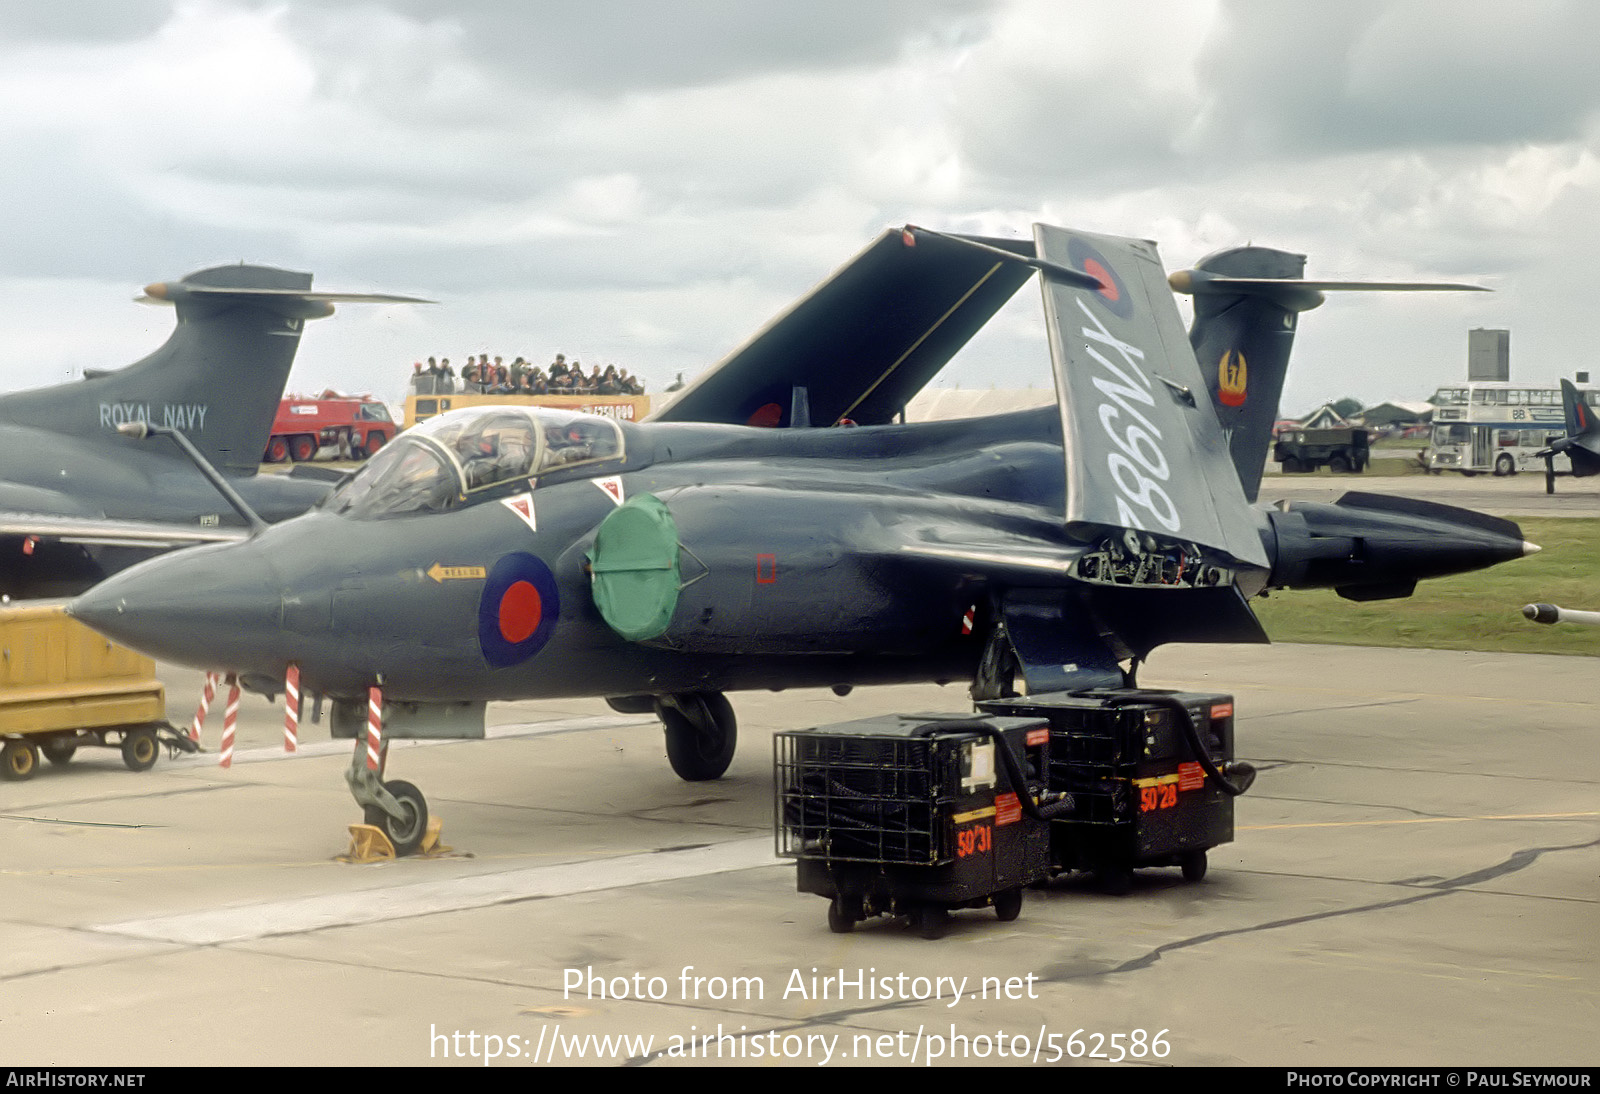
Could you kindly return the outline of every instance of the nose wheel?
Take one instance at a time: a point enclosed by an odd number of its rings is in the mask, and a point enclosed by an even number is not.
[[[430,818],[426,801],[421,791],[411,783],[402,780],[382,781],[380,772],[367,766],[367,742],[358,739],[346,778],[353,797],[363,810],[364,826],[352,825],[351,860],[362,861],[431,852],[437,847],[440,824],[438,818]],[[373,838],[374,830],[388,842],[389,849]]]

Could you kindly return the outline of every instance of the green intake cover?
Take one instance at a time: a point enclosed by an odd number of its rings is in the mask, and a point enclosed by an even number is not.
[[[645,641],[665,633],[676,607],[680,589],[679,542],[677,527],[666,505],[657,497],[647,493],[634,496],[600,522],[593,548],[589,553],[593,600],[608,626],[630,641]]]

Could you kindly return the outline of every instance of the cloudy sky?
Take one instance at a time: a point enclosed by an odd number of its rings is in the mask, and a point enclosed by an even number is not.
[[[1511,327],[1514,378],[1545,382],[1599,364],[1589,274],[1600,251],[1600,81],[1592,68],[1600,5],[1572,0],[1291,3],[1251,0],[1091,3],[1074,0],[672,0],[452,0],[108,0],[53,4],[0,0],[0,391],[56,382],[139,358],[167,337],[172,312],[130,303],[140,285],[239,260],[311,271],[320,289],[414,293],[440,302],[420,307],[348,307],[308,328],[290,386],[370,391],[396,401],[414,359],[488,352],[547,361],[555,352],[630,367],[658,387],[708,366],[886,227],[902,223],[1026,236],[1035,220],[1157,240],[1169,270],[1248,241],[1306,253],[1311,277],[1477,280],[1496,294],[1342,297],[1304,318],[1284,405],[1291,413],[1335,397],[1415,400],[1464,375],[1468,328]],[[1029,285],[938,380],[942,385],[1020,387],[1050,382],[1036,287]]]

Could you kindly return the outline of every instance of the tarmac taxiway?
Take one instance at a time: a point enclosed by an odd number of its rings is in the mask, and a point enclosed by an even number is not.
[[[354,867],[335,861],[358,814],[342,782],[351,746],[306,723],[300,753],[283,753],[280,707],[247,696],[233,769],[219,770],[214,751],[129,773],[114,751],[92,751],[27,782],[0,784],[0,1047],[11,1065],[371,1064],[524,1067],[543,1063],[799,1065],[1073,1062],[1076,1051],[1141,1052],[1131,1063],[1302,1065],[1596,1065],[1600,1024],[1600,673],[1591,658],[1280,645],[1163,648],[1146,668],[1142,683],[1236,694],[1238,750],[1262,771],[1237,808],[1237,841],[1214,850],[1206,880],[1188,885],[1172,870],[1141,871],[1130,894],[1111,897],[1076,875],[1027,895],[1020,919],[1002,924],[988,911],[957,912],[944,939],[925,941],[898,919],[869,922],[847,936],[829,933],[823,899],[794,891],[794,865],[773,855],[771,732],[899,710],[961,709],[959,686],[734,695],[742,744],[727,778],[687,785],[670,774],[658,725],[587,701],[494,705],[490,740],[394,746],[388,776],[417,783],[442,821],[449,855]],[[197,674],[164,668],[172,720],[186,722],[200,688]],[[217,745],[220,702],[205,741]]]

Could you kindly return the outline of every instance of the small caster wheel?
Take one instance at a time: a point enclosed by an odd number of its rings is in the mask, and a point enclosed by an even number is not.
[[[1019,916],[1023,900],[1023,892],[1021,887],[1009,889],[997,894],[993,898],[993,905],[997,918],[1003,922],[1014,921]]]
[[[1208,863],[1206,850],[1201,850],[1186,852],[1180,857],[1180,864],[1183,878],[1189,882],[1198,882],[1206,876]]]
[[[25,739],[16,738],[6,740],[0,748],[0,776],[9,781],[23,781],[32,778],[39,765],[39,750],[35,743]]]
[[[926,939],[938,939],[944,935],[948,922],[948,913],[942,906],[930,905],[920,905],[912,915],[912,921],[919,934]]]
[[[1119,896],[1127,894],[1132,889],[1133,873],[1132,868],[1124,867],[1105,868],[1098,872],[1098,880],[1104,892],[1110,895]]]
[[[53,765],[60,766],[68,764],[77,750],[76,744],[57,740],[46,740],[41,747],[42,755]]]
[[[831,932],[838,934],[851,933],[857,922],[863,918],[862,903],[860,897],[835,896],[828,906],[828,925]]]
[[[140,772],[150,769],[156,762],[160,753],[159,743],[154,729],[147,726],[128,731],[121,742],[121,753],[125,764],[131,771]]]

